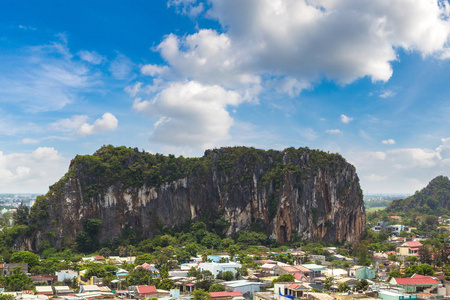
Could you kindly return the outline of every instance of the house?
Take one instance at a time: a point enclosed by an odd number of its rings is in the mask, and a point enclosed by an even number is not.
[[[100,292],[102,291],[99,286],[95,285],[80,285],[80,288],[79,293],[83,293],[96,292]]]
[[[298,298],[303,298],[305,292],[311,289],[305,286],[301,283],[289,282],[280,282],[274,284],[274,293],[278,300],[286,300],[286,298],[294,299],[295,298],[300,299]]]
[[[301,265],[289,266],[281,266],[277,265],[274,270],[276,276],[277,275],[278,276],[286,274],[290,274],[295,276],[296,274],[300,275],[304,275],[309,277],[314,272],[308,268]]]
[[[322,272],[322,274],[326,277],[333,277],[342,276],[346,276],[348,275],[348,271],[343,269],[335,268],[337,269],[331,268],[333,269],[327,269]]]
[[[53,285],[53,282],[56,281],[57,277],[55,276],[28,276],[28,278],[32,280],[32,283],[43,283],[49,285]]]
[[[275,270],[277,266],[277,264],[275,263],[266,263],[262,265],[261,266],[261,275],[264,276],[274,276],[275,274]]]
[[[219,300],[225,300],[232,299],[235,297],[242,297],[243,295],[242,293],[238,292],[229,292],[224,291],[220,292],[209,292],[210,296],[211,294],[212,299]]]
[[[56,271],[55,274],[56,278],[57,276],[57,281],[62,282],[66,281],[70,281],[74,278],[76,278],[78,277],[78,273],[77,271],[67,270],[62,270],[60,271]]]
[[[132,288],[132,292],[133,290],[135,296],[139,298],[156,297],[158,292],[157,291],[155,286],[141,285],[139,286],[135,286]]]
[[[416,300],[417,298],[417,296],[416,295],[401,293],[394,291],[386,290],[382,290],[378,292],[378,297],[384,300]]]
[[[254,293],[260,291],[260,287],[262,286],[266,286],[266,283],[248,281],[246,280],[238,280],[240,281],[235,281],[225,282],[225,291],[230,292],[240,292],[248,298],[253,298]]]
[[[423,246],[422,245],[420,242],[416,241],[409,241],[402,244],[402,245],[396,248],[396,252],[403,256],[408,256],[417,255],[418,253],[419,248]]]
[[[63,296],[74,293],[73,289],[72,291],[68,286],[55,286],[53,287],[54,291],[54,294],[58,296]]]
[[[19,267],[20,267],[21,271],[27,273],[28,273],[28,264],[26,263],[11,263],[7,264],[0,264],[1,277],[2,276],[7,276],[11,275],[14,268]]]
[[[390,219],[392,219],[396,221],[400,221],[401,223],[402,217],[400,216],[389,216]]]
[[[414,293],[419,291],[423,291],[424,289],[436,286],[440,284],[440,282],[431,277],[417,274],[416,274],[409,278],[392,278],[390,282],[388,283],[392,286],[399,287],[405,290],[405,292],[410,293]]]
[[[374,279],[375,277],[375,270],[373,267],[361,266],[354,266],[349,269],[349,271],[348,276],[357,278],[358,279]]]
[[[105,258],[102,256],[94,256],[94,260],[97,262],[101,262],[105,261]]]
[[[326,268],[324,266],[315,264],[303,264],[301,266],[310,270],[314,272],[311,274],[310,278],[320,277],[321,276],[321,272],[326,270]]]
[[[35,288],[38,295],[54,296],[53,295],[53,290],[51,286],[36,286]]]
[[[224,273],[225,272],[230,271],[235,275],[237,271],[237,269],[242,267],[242,265],[238,263],[233,262],[225,263],[217,263],[211,262],[213,263],[200,263],[198,267],[200,271],[206,270],[210,271],[215,277],[220,272]]]

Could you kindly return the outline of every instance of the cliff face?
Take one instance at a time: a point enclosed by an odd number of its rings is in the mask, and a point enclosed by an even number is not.
[[[96,218],[102,221],[99,237],[100,242],[122,237],[128,230],[133,230],[139,238],[152,237],[163,228],[181,226],[191,220],[206,219],[213,221],[223,216],[228,225],[223,232],[230,236],[239,230],[248,230],[257,225],[266,230],[267,235],[281,242],[289,242],[296,236],[305,239],[332,241],[356,241],[365,228],[365,215],[362,194],[355,168],[338,155],[305,148],[296,149],[290,148],[283,151],[266,151],[243,147],[227,148],[206,151],[204,157],[188,159],[144,153],[129,148],[106,146],[91,156],[77,156],[72,162],[68,173],[52,187],[46,196],[38,199],[30,214],[30,222],[35,231],[29,245],[34,249],[45,240],[57,247],[73,241],[87,219]]]

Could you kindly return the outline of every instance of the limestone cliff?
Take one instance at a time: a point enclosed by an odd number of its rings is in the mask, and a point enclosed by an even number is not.
[[[46,196],[40,197],[31,211],[30,222],[33,233],[28,245],[34,249],[44,241],[58,247],[74,240],[77,233],[82,230],[84,221],[91,218],[102,220],[99,237],[100,241],[122,237],[128,230],[133,230],[139,238],[151,237],[164,228],[178,226],[199,218],[213,220],[223,216],[228,225],[223,232],[230,236],[239,230],[252,228],[256,224],[265,229],[268,236],[280,242],[289,242],[296,236],[305,239],[332,241],[356,241],[365,229],[365,211],[358,177],[354,167],[337,154],[330,154],[306,148],[289,148],[283,151],[268,151],[242,147],[207,150],[202,158],[189,158],[155,155],[124,147],[104,146],[93,155],[79,156],[72,160],[68,173],[50,189]]]

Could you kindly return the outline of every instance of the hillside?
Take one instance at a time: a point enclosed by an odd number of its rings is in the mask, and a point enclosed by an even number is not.
[[[450,180],[444,176],[438,176],[430,181],[428,185],[420,191],[417,191],[414,195],[404,199],[396,200],[392,201],[385,211],[389,213],[416,214],[419,215],[426,214],[439,216],[446,215],[450,215]]]
[[[39,197],[30,212],[29,225],[31,233],[29,237],[17,244],[16,248],[33,250],[43,243],[59,248],[69,245],[85,235],[101,243],[117,239],[133,238],[138,240],[154,236],[166,228],[180,227],[192,221],[201,220],[213,226],[225,235],[233,235],[240,230],[260,229],[269,237],[281,243],[290,241],[295,237],[305,239],[332,241],[356,241],[365,229],[365,216],[363,198],[355,168],[339,155],[306,148],[264,151],[252,148],[238,147],[207,150],[202,158],[189,158],[151,154],[124,147],[104,146],[93,155],[77,156],[72,161],[67,174],[51,187],[47,195]]]

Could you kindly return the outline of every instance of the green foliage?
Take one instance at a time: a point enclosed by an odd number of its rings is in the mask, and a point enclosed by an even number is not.
[[[212,298],[210,294],[203,289],[198,289],[192,293],[193,299],[194,300],[212,300]]]
[[[428,264],[422,264],[418,265],[413,265],[405,269],[405,277],[410,277],[414,275],[414,274],[418,274],[428,276],[432,276],[436,273],[432,270],[434,269]]]
[[[210,289],[209,287],[209,292],[218,292],[225,291],[225,287],[221,284],[218,283],[216,284],[211,285]]]
[[[28,251],[19,251],[12,254],[11,259],[10,258],[11,263],[27,263],[29,268],[31,268],[39,264],[39,257],[38,255]]]
[[[5,277],[0,277],[0,284],[2,284],[6,291],[10,292],[11,291],[20,291],[28,289],[32,288],[31,287],[31,279],[29,279],[25,273],[26,272],[21,271],[20,267],[17,267],[12,270],[12,275]]]
[[[288,273],[280,276],[272,280],[270,287],[274,287],[274,284],[278,282],[293,282],[295,281],[295,277],[291,274]]]
[[[19,207],[17,209],[16,213],[13,215],[14,225],[28,225],[28,220],[29,210],[28,206],[27,206],[22,203],[21,203]]]
[[[387,213],[398,212],[402,212],[402,215],[428,215],[437,216],[450,215],[450,180],[444,176],[439,176],[430,181],[430,182],[425,188],[420,191],[416,191],[414,195],[405,199],[392,201],[386,209]]]
[[[355,284],[354,289],[354,290],[359,291],[361,290],[366,291],[368,289],[369,285],[368,281],[366,279],[362,279],[360,280]]]
[[[13,300],[16,298],[12,295],[8,294],[0,294],[0,300]]]
[[[342,283],[341,282],[338,286],[338,292],[346,292],[350,291],[350,288],[346,282]]]
[[[230,281],[234,279],[234,273],[231,271],[224,271],[226,272],[219,271],[217,275],[216,274],[216,279],[221,279],[226,281]]]

